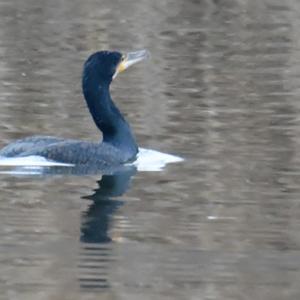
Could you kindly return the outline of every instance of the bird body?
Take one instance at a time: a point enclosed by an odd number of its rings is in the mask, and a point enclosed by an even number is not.
[[[6,157],[14,157],[41,156],[54,161],[78,165],[85,164],[95,164],[100,167],[103,166],[103,167],[120,164],[130,161],[131,157],[124,155],[124,152],[108,143],[103,142],[101,143],[97,143],[72,139],[66,139],[47,136],[34,136],[15,141],[15,142],[6,146],[0,151],[0,155]]]
[[[112,101],[109,89],[112,81],[118,73],[124,70],[130,65],[143,59],[147,56],[147,52],[144,50],[130,53],[125,56],[118,52],[101,51],[92,54],[84,64],[82,79],[82,90],[89,110],[96,125],[103,135],[103,139],[100,143],[53,137],[49,136],[34,136],[18,140],[8,145],[0,150],[0,156],[9,157],[21,157],[35,155],[41,156],[54,161],[79,165],[87,165],[92,164],[100,168],[105,168],[126,163],[135,160],[138,151],[138,147],[133,134],[129,125],[119,110]]]

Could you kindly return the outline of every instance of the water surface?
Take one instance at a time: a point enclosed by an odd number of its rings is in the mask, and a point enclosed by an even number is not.
[[[298,1],[261,0],[141,1],[102,0],[70,1],[0,0],[0,146],[18,138],[34,134],[58,135],[72,138],[97,140],[101,138],[89,115],[81,95],[80,75],[83,61],[91,52],[102,49],[132,50],[146,48],[153,54],[151,60],[133,67],[115,80],[112,90],[113,97],[134,128],[140,146],[185,157],[184,163],[168,165],[162,172],[137,172],[131,168],[114,176],[21,176],[1,175],[0,212],[0,299],[170,299],[299,299],[300,257],[300,156],[299,90],[300,82],[300,5]]]

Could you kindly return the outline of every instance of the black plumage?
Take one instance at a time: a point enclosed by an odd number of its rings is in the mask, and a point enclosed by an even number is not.
[[[97,127],[102,131],[103,137],[102,143],[88,142],[77,140],[60,138],[48,136],[37,136],[29,137],[13,142],[0,150],[0,156],[9,157],[21,157],[33,155],[41,156],[54,161],[79,165],[93,164],[101,168],[106,168],[112,166],[126,163],[135,159],[138,152],[138,147],[130,126],[112,100],[109,91],[110,85],[114,77],[129,66],[145,58],[148,53],[144,50],[130,53],[125,56],[118,52],[101,51],[93,54],[88,58],[84,65],[82,79],[82,88],[85,99],[90,112]]]

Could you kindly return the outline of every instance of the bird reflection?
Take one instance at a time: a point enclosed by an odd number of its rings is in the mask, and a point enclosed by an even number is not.
[[[81,233],[80,240],[82,244],[82,252],[80,258],[80,277],[79,279],[81,288],[87,290],[104,289],[109,287],[108,278],[108,271],[110,263],[113,259],[110,249],[109,244],[112,240],[109,234],[112,216],[125,202],[119,199],[112,199],[115,197],[120,197],[126,192],[129,187],[131,178],[136,172],[135,167],[129,167],[112,175],[104,175],[98,182],[98,188],[94,190],[94,193],[88,196],[83,196],[82,199],[86,199],[92,201],[87,210],[81,214]]]
[[[98,183],[99,186],[92,195],[81,197],[84,199],[93,200],[87,211],[82,215],[81,238],[81,242],[86,243],[104,243],[111,242],[111,238],[108,235],[110,219],[114,212],[123,204],[123,200],[113,200],[110,198],[122,196],[129,187],[130,179],[136,172],[136,168],[131,168],[113,175],[104,175]]]

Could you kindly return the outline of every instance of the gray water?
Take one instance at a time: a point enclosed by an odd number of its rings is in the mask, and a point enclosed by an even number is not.
[[[89,115],[82,97],[80,80],[83,61],[92,52],[101,49],[133,50],[146,48],[152,53],[151,60],[138,65],[117,77],[112,86],[113,97],[132,125],[141,146],[185,157],[184,163],[169,165],[161,172],[126,172],[113,177],[89,176],[21,176],[1,175],[0,212],[0,299],[231,299],[300,299],[300,259],[300,118],[300,2],[275,0],[172,0],[139,1],[103,0],[56,0],[46,1],[0,0],[0,147],[19,137],[36,134],[53,135],[99,141],[100,136]]]

